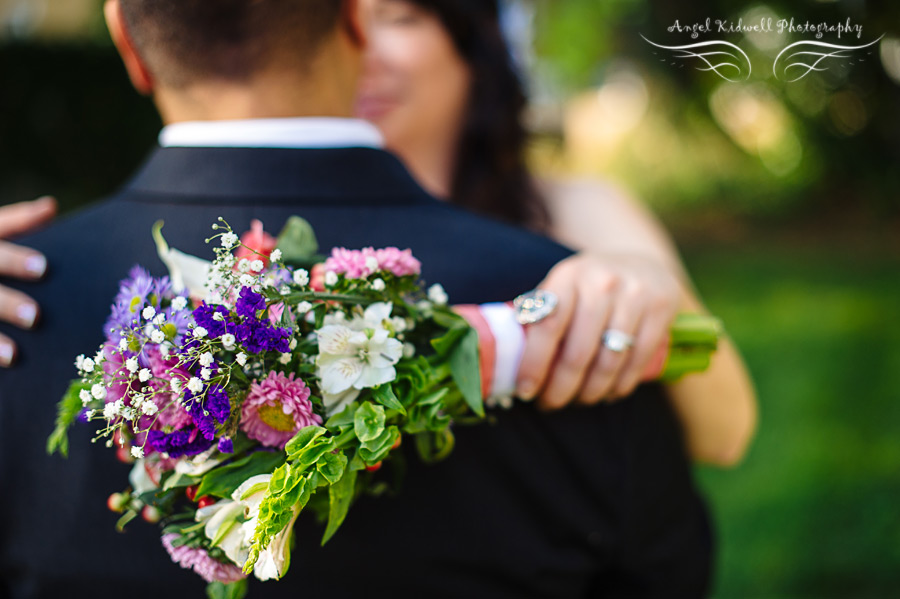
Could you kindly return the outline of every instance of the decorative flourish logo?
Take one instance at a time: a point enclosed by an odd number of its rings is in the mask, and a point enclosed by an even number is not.
[[[788,46],[779,53],[773,65],[773,73],[777,79],[783,78],[788,82],[794,82],[806,77],[809,73],[827,71],[829,67],[826,61],[833,59],[852,59],[850,52],[858,51],[872,46],[879,42],[885,36],[883,35],[874,41],[867,44],[856,46],[839,45],[816,41],[799,41]],[[819,51],[815,49],[821,49],[826,51]],[[778,77],[780,72],[783,77]]]
[[[749,58],[745,52],[735,44],[725,41],[714,40],[679,46],[668,46],[655,43],[641,35],[646,42],[658,48],[675,52],[674,58],[681,59],[698,59],[707,66],[698,66],[697,70],[706,72],[711,71],[725,80],[733,82],[748,79],[753,69]],[[703,52],[693,52],[702,48],[711,48]],[[746,63],[746,70],[742,67]]]

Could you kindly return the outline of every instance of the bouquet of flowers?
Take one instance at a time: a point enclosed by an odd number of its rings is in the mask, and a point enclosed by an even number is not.
[[[451,424],[482,420],[486,398],[497,399],[497,391],[482,378],[485,336],[449,305],[440,284],[423,291],[421,265],[409,250],[335,248],[323,263],[310,225],[294,217],[277,240],[264,233],[259,223],[241,239],[223,219],[213,226],[216,258],[211,264],[168,247],[157,224],[153,234],[171,276],[156,279],[137,266],[122,283],[105,328],[105,341],[94,356],[76,358],[79,375],[60,404],[56,430],[48,441],[48,451],[68,452],[67,430],[77,421],[99,423],[94,441],[103,440],[133,465],[128,491],[110,496],[109,508],[121,513],[119,528],[138,516],[162,524],[162,543],[174,561],[197,572],[223,596],[242,596],[249,573],[262,580],[282,578],[289,566],[293,523],[307,507],[324,522],[323,544],[337,532],[357,496],[380,489],[376,473],[405,439],[411,441],[425,461],[447,458],[453,447]],[[702,358],[663,360],[649,376],[660,378],[705,368],[719,332],[716,319],[676,321],[667,355],[693,354]]]

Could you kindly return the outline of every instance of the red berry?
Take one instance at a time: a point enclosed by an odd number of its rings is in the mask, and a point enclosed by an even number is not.
[[[397,440],[396,440],[392,446],[392,450],[400,447],[402,443],[402,436],[398,436]]]
[[[108,497],[107,505],[110,510],[117,513],[123,512],[127,506],[128,500],[127,496],[121,493],[113,493]]]
[[[116,452],[116,456],[119,461],[126,464],[131,464],[135,462],[135,459],[132,455],[129,448],[125,447],[117,447]]]
[[[143,508],[141,513],[141,517],[147,522],[153,524],[157,523],[161,520],[162,516],[161,512],[153,506],[148,505]]]
[[[185,493],[189,501],[195,501],[196,495],[198,489],[198,485],[194,485],[186,488]]]
[[[217,500],[213,497],[209,496],[203,496],[197,501],[198,505],[198,508],[202,509],[211,505],[215,504]]]
[[[381,469],[383,464],[381,460],[379,462],[371,466],[367,466],[366,469],[369,472],[375,472]]]

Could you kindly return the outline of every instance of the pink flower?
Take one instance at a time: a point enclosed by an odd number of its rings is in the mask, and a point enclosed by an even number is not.
[[[260,382],[253,381],[250,391],[242,406],[241,427],[249,437],[267,446],[282,449],[298,431],[310,425],[322,423],[322,418],[313,412],[313,407],[309,399],[311,392],[302,380],[294,378],[294,373],[286,376],[282,373],[270,372],[267,377]]]
[[[372,247],[368,247],[361,250],[350,250],[342,247],[332,249],[332,255],[326,261],[325,266],[326,270],[341,274],[350,279],[364,278],[376,272],[383,271],[390,272],[399,277],[410,275],[418,275],[421,271],[421,263],[413,257],[410,249],[400,251],[397,247],[390,247],[376,250]]]
[[[229,584],[242,580],[245,576],[240,568],[233,564],[228,564],[215,560],[203,549],[184,546],[174,547],[173,542],[181,537],[176,532],[162,536],[162,542],[173,561],[186,569],[192,569],[209,583],[218,582]]]
[[[243,234],[240,239],[242,244],[234,253],[238,263],[243,259],[247,259],[251,261],[258,260],[263,261],[264,265],[268,267],[269,261],[269,257],[277,245],[277,240],[271,235],[264,231],[262,222],[254,219],[251,223],[251,230]]]

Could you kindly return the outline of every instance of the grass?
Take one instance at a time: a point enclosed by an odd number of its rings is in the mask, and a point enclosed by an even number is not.
[[[714,596],[723,599],[758,598],[839,598],[894,597],[900,582],[900,420],[900,259],[826,249],[757,248],[693,251],[684,256],[706,304],[722,320],[743,353],[756,382],[760,404],[760,425],[756,440],[742,465],[730,471],[699,468],[699,481],[711,503],[718,529],[720,552]]]

